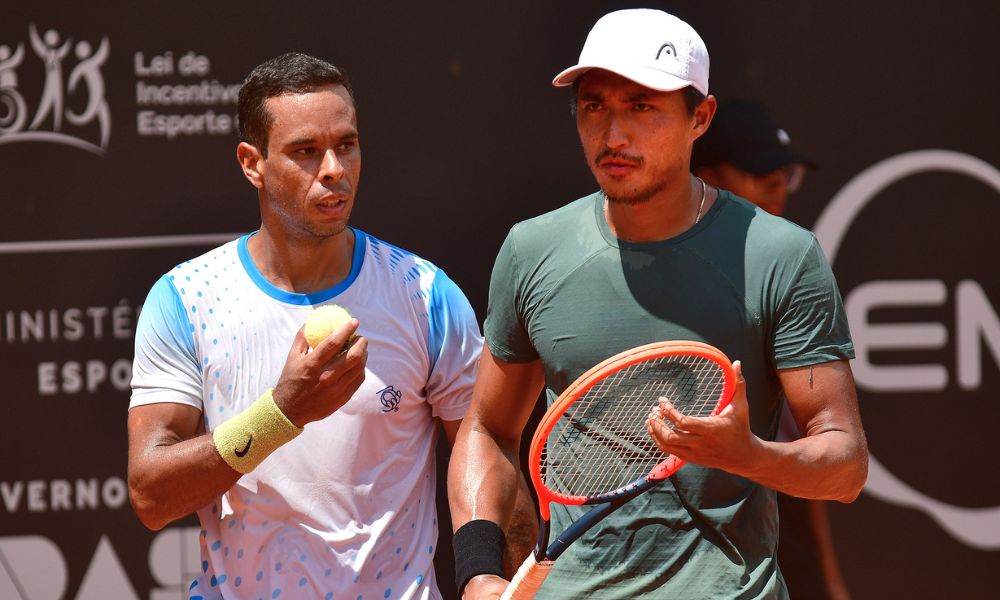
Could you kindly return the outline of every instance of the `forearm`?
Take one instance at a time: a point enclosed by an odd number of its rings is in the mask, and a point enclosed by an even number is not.
[[[786,494],[802,498],[851,502],[859,495],[867,477],[867,449],[863,439],[846,431],[832,430],[807,436],[791,442],[770,442],[756,439],[754,452],[750,453],[744,467],[734,472],[756,482]]]
[[[466,427],[471,422],[467,419],[459,433],[449,467],[448,488],[455,538],[457,586],[462,597],[479,597],[483,590],[492,587],[502,590],[504,583],[501,574],[509,578],[517,569],[523,535],[523,510],[517,510],[522,504],[519,500],[518,481],[522,479],[518,474],[517,442],[502,444],[481,425]],[[490,527],[497,529],[499,539],[489,534]],[[487,521],[497,525],[488,527],[480,521]],[[468,557],[469,565],[462,562],[463,557]]]
[[[495,522],[506,531],[509,527],[518,495],[519,468],[516,444],[502,444],[481,426],[470,424],[459,432],[449,467],[448,482],[448,493],[453,525],[455,530],[471,520],[481,519]]]
[[[494,358],[487,345],[483,351],[471,406],[457,436],[449,469],[449,500],[455,532],[456,574],[459,593],[474,597],[487,597],[502,590],[506,583],[500,576],[505,573],[504,554],[521,553],[503,539],[509,534],[523,538],[523,522],[528,511],[530,493],[519,474],[519,452],[521,436],[543,385],[543,373],[540,361],[525,363],[506,363]]]
[[[849,363],[845,361],[835,361],[816,365],[780,371],[779,375],[790,410],[803,437],[790,442],[762,442],[754,436],[761,453],[750,465],[746,475],[751,479],[789,495],[812,499],[851,502],[858,496],[867,478],[868,452]]]
[[[512,578],[523,561],[533,550],[537,540],[539,524],[536,506],[527,483],[524,477],[520,477],[517,498],[509,526],[506,531],[506,545],[504,555],[504,572],[508,578]]]
[[[233,486],[241,475],[223,460],[216,448],[211,433],[190,439],[171,443],[163,440],[145,450],[141,455],[129,462],[129,490],[131,502],[138,517],[150,529],[156,530],[211,503]]]

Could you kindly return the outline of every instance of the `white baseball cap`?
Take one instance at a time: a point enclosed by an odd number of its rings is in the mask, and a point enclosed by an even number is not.
[[[696,31],[685,22],[663,11],[651,9],[629,9],[608,13],[597,21],[589,33],[580,55],[578,64],[563,71],[553,79],[553,86],[568,87],[589,70],[595,68],[610,71],[646,87],[659,91],[672,91],[691,86],[703,94],[708,95],[709,58],[706,46]]]

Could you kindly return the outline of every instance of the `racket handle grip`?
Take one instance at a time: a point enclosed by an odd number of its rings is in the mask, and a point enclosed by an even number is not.
[[[540,563],[536,562],[533,552],[525,560],[501,596],[499,600],[531,600],[546,578],[554,565],[554,561],[544,560]]]

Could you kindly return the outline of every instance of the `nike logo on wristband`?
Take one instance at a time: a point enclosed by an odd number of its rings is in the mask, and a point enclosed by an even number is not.
[[[242,451],[234,449],[235,455],[239,458],[245,457],[249,450],[251,446],[252,442],[252,435],[251,435]]]

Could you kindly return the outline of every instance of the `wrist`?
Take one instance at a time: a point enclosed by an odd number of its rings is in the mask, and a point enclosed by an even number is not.
[[[505,536],[501,527],[492,521],[478,519],[467,522],[456,531],[453,540],[456,568],[456,582],[458,593],[463,594],[464,588],[475,578],[479,584],[487,578],[479,576],[494,576],[502,578],[504,574],[503,565],[503,552],[505,545]]]
[[[733,473],[756,482],[768,472],[767,466],[775,459],[774,446],[784,442],[768,442],[758,437],[751,432],[749,442],[745,451],[739,454],[742,462],[738,471],[734,470]]]
[[[509,581],[497,575],[489,574],[480,574],[469,579],[461,593],[460,597],[464,599],[486,598],[490,597],[490,592],[495,595],[507,587]]]
[[[290,423],[301,429],[311,421],[300,407],[297,411],[295,403],[289,397],[288,386],[283,386],[280,382],[277,386],[271,390],[271,396],[274,403],[278,409],[287,419]]]
[[[301,433],[302,429],[290,421],[276,404],[272,396],[272,390],[268,390],[244,411],[221,424],[212,433],[213,441],[219,454],[230,467],[243,474],[249,473],[255,468],[275,450]]]

